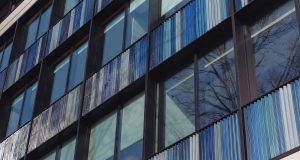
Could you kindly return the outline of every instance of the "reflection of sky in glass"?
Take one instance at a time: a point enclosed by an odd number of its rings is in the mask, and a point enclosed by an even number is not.
[[[120,151],[118,159],[121,160],[137,160],[142,159],[142,149],[144,118],[144,106],[145,98],[144,93],[142,93],[124,105],[125,106],[122,110],[121,130],[120,149]]]
[[[300,71],[300,63],[299,65],[300,57],[298,53],[300,41],[299,40],[299,35],[294,4],[292,0],[283,5],[274,12],[262,18],[253,25],[251,27],[252,36],[255,50],[256,68],[257,90],[257,95],[260,96],[273,89],[278,87],[289,80],[299,75]]]
[[[200,115],[200,120],[199,124],[201,128],[223,117],[231,112],[236,109],[237,109],[238,103],[237,86],[236,77],[235,62],[233,44],[232,39],[217,48],[203,57],[199,59],[198,65],[199,73],[199,107],[198,107]]]
[[[109,115],[103,119],[98,122],[91,130],[90,137],[89,151],[88,156],[88,160],[102,160],[113,159],[115,142],[116,128],[116,115],[118,114],[114,113],[110,115]]]
[[[194,122],[195,124],[194,91],[194,77],[193,70],[194,72],[193,64],[175,75],[169,79],[164,83],[165,91],[165,103],[166,111],[165,116],[166,114],[165,125],[165,145],[168,146],[191,133],[195,131]]]

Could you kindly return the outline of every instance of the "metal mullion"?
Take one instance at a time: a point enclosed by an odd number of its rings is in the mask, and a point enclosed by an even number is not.
[[[198,131],[200,128],[199,120],[200,118],[200,113],[198,109],[199,107],[199,86],[200,88],[199,82],[199,78],[198,74],[199,76],[198,63],[198,56],[196,53],[194,56],[194,95],[195,101],[194,99],[195,103],[194,105],[195,107],[195,131]]]
[[[18,124],[18,129],[20,129],[20,126],[22,115],[24,111],[24,107],[25,99],[27,94],[26,90],[27,92],[28,86],[29,85],[26,85],[24,90],[23,93],[20,94],[23,94],[22,106],[19,119]]]
[[[70,73],[72,65],[72,63],[73,51],[74,51],[72,47],[70,55],[69,55],[65,58],[69,58],[68,72],[67,75],[66,89],[65,89],[63,97],[64,95],[65,97],[65,95],[69,90],[69,85],[70,81],[69,83],[70,77]]]
[[[122,120],[121,122],[122,115],[121,110],[122,110],[122,106],[121,103],[118,107],[116,113],[117,111],[116,115],[117,113],[116,117],[117,115],[116,119],[117,117],[116,122],[116,126],[115,139],[114,154],[114,158],[112,159],[117,160],[118,160],[118,154],[120,149],[119,145],[120,146],[121,130],[121,124]]]
[[[126,2],[124,9],[124,21],[123,30],[123,34],[122,49],[122,53],[123,51],[126,47],[126,43],[127,37],[126,39],[127,31],[127,27],[128,15],[130,4],[130,2]]]
[[[247,160],[247,148],[246,143],[245,128],[243,112],[242,107],[241,109],[242,104],[251,99],[251,93],[247,92],[247,90],[250,86],[248,69],[248,65],[247,54],[247,50],[244,46],[246,45],[244,34],[244,29],[243,31],[242,25],[237,23],[237,18],[235,12],[235,0],[231,0],[231,19],[232,23],[231,23],[233,34],[234,49],[236,60],[235,59],[236,64],[235,65],[237,69],[236,73],[239,98],[239,105],[237,114],[238,118],[239,131],[240,135],[241,149],[242,158],[243,160]],[[246,80],[246,85],[244,85],[243,89],[241,87],[241,82],[243,81]],[[242,92],[242,90],[245,90],[246,90],[246,92]],[[239,42],[241,38],[242,42]],[[242,54],[244,56],[242,56],[238,54]],[[239,68],[239,67],[243,67],[244,68]],[[245,70],[246,74],[244,72]],[[246,62],[246,67],[245,65]],[[240,74],[243,73],[245,74]]]
[[[294,0],[296,12],[297,21],[298,27],[299,33],[300,31],[300,10],[299,6],[300,8],[300,4],[299,0]]]

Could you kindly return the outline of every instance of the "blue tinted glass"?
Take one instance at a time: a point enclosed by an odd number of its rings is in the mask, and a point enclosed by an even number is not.
[[[60,158],[58,159],[63,160],[74,160],[75,148],[76,143],[76,139],[74,137],[73,139],[63,145],[60,151]]]
[[[105,27],[104,36],[104,45],[102,61],[102,65],[104,65],[111,60],[122,51],[123,39],[124,21],[124,13],[121,13],[111,22]]]
[[[165,118],[165,146],[168,146],[187,136],[195,131],[195,104],[194,81],[194,66],[192,65],[185,68],[181,71],[164,82],[164,86]]]
[[[34,43],[36,39],[36,36],[39,22],[39,18],[36,18],[36,19],[32,21],[28,27],[27,38],[25,48],[26,49]]]
[[[23,93],[15,99],[12,104],[11,109],[10,116],[7,129],[6,136],[8,136],[18,129],[18,125],[20,117],[21,111],[24,95],[24,93]]]
[[[9,62],[10,57],[12,49],[12,43],[9,43],[5,49],[4,50],[2,58],[1,66],[0,71],[1,71],[7,67]]]
[[[74,87],[80,83],[84,79],[86,62],[87,56],[88,47],[88,43],[84,43],[81,47],[76,50],[72,55],[71,65],[69,81],[68,86],[68,90],[72,89]]]
[[[148,29],[148,10],[149,4],[148,0],[133,0],[130,5],[127,21],[126,43],[126,47],[127,47],[143,36],[147,31]]]
[[[287,1],[287,3],[283,4],[275,11],[268,15],[260,19],[250,27],[251,33],[251,38],[248,38],[254,46],[255,57],[256,63],[256,76],[257,96],[261,96],[274,89],[279,87],[294,78],[299,76],[300,70],[300,64],[298,63],[300,60],[300,56],[299,52],[300,44],[299,34],[296,9],[293,1]]]
[[[198,63],[199,77],[199,107],[198,107],[200,115],[199,116],[199,122],[200,128],[202,128],[213,122],[214,122],[227,115],[238,108],[238,99],[236,75],[235,64],[235,59],[234,52],[233,43],[231,40],[219,46],[214,50],[210,52],[205,56],[200,59]]]
[[[32,117],[33,112],[34,108],[36,94],[37,90],[37,86],[38,84],[36,83],[31,86],[31,87],[26,90],[24,102],[22,115],[21,120],[21,124],[20,124],[21,126],[27,123]]]
[[[52,103],[59,99],[59,98],[65,94],[67,85],[67,80],[69,65],[70,58],[68,57],[62,61],[62,62],[57,65],[54,71],[53,87],[52,88],[51,100],[50,102]]]
[[[76,3],[77,5],[80,0],[65,0],[64,13],[64,15],[68,13],[70,10],[76,6]]]
[[[45,11],[44,11],[40,18],[39,29],[38,33],[38,37],[40,37],[48,31],[50,20],[52,8],[52,6],[51,6]]]
[[[1,65],[1,64],[3,56],[3,50],[0,50],[0,67]]]
[[[121,160],[125,160],[132,159],[137,160],[142,159],[143,138],[144,120],[144,101],[145,103],[144,93],[143,93],[128,102],[122,110],[121,129],[121,135],[120,150],[118,159]]]
[[[114,151],[116,132],[116,126],[117,114],[114,112],[101,120],[94,126],[92,128],[90,134],[90,140],[89,147],[88,160],[113,160],[114,156]]]

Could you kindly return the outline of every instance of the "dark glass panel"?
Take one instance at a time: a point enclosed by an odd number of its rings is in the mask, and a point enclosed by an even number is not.
[[[39,22],[39,17],[38,17],[29,24],[27,34],[27,38],[25,48],[26,49],[30,46],[35,42],[38,28]]]
[[[68,86],[68,90],[72,89],[74,87],[79,84],[79,83],[83,81],[85,74],[86,63],[88,47],[88,43],[84,43],[81,47],[76,50],[72,55],[70,74]]]
[[[144,103],[145,101],[144,92],[127,103],[125,105],[121,112],[122,116],[121,121],[121,132],[120,145],[119,150],[120,148],[118,159],[121,160],[138,160],[142,159],[143,138],[144,120]]]
[[[102,54],[103,54],[102,61],[102,65],[104,65],[111,60],[120,53],[121,53],[123,44],[123,40],[124,24],[124,12],[120,13],[115,19],[108,24],[106,26],[104,32],[104,47]]]
[[[194,77],[194,66],[192,65],[187,67],[181,71],[164,82],[164,93],[165,115],[165,146],[168,146],[174,143],[195,131],[195,110]]]
[[[198,106],[199,114],[199,121],[200,129],[215,121],[227,115],[238,108],[238,99],[235,63],[235,58],[234,53],[233,42],[234,41],[230,40],[209,53],[205,56],[199,59],[198,63],[199,77],[199,108]]]
[[[39,29],[38,33],[38,37],[40,37],[48,31],[50,20],[52,10],[52,6],[51,6],[45,11],[44,11],[40,18]]]
[[[1,71],[7,67],[8,66],[11,53],[12,49],[12,43],[9,43],[4,50],[3,53],[1,64],[0,71]]]
[[[28,122],[32,117],[33,112],[34,108],[35,101],[37,89],[37,85],[39,84],[36,83],[31,86],[31,87],[26,90],[24,102],[22,115],[21,120],[21,124],[20,124],[21,126]]]
[[[116,132],[116,127],[117,115],[116,113],[112,113],[98,122],[98,123],[93,126],[90,133],[90,140],[89,147],[88,160],[113,160],[114,155],[114,151]]]
[[[19,123],[20,117],[22,106],[24,95],[24,93],[23,93],[17,97],[13,102],[11,106],[11,109],[10,116],[7,129],[6,136],[8,136],[18,129],[18,125]]]
[[[250,27],[251,33],[251,39],[253,42],[256,64],[256,75],[257,95],[259,96],[263,95],[269,91],[280,86],[293,78],[299,76],[300,70],[300,43],[298,27],[295,8],[293,1],[289,1],[281,6],[275,11],[265,16],[256,22]]]
[[[70,57],[66,57],[62,62],[57,65],[54,71],[54,76],[52,89],[51,100],[50,102],[52,103],[54,102],[64,95],[66,91],[67,86],[67,81],[69,66]]]
[[[130,4],[127,20],[126,44],[126,48],[127,47],[143,36],[148,30],[148,15],[149,1],[147,0],[132,0]]]

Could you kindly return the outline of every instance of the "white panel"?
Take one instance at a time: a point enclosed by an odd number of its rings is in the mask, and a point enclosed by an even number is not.
[[[289,103],[289,109],[290,113],[289,118],[291,122],[292,137],[293,137],[292,141],[294,142],[294,146],[292,147],[297,147],[299,144],[299,140],[297,130],[296,122],[295,117],[295,113],[293,99],[292,93],[291,84],[288,84],[287,87],[287,95]]]
[[[292,148],[289,146],[291,146],[289,137],[288,124],[286,114],[285,106],[284,93],[283,88],[280,88],[279,90],[280,98],[281,112],[282,110],[283,121],[284,127],[283,125],[284,131],[284,136],[286,148],[288,149]]]

